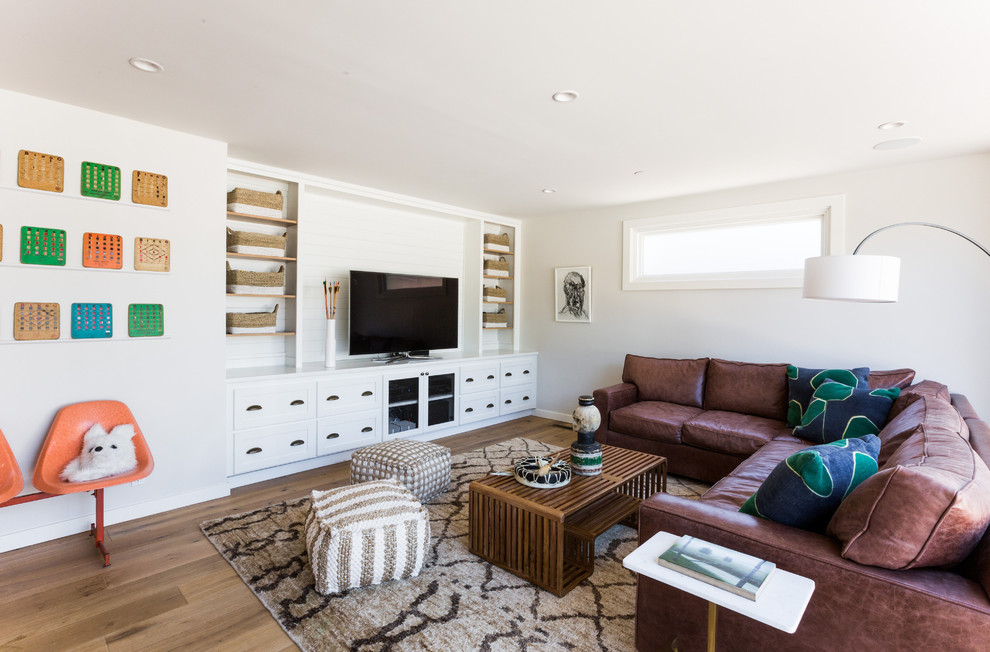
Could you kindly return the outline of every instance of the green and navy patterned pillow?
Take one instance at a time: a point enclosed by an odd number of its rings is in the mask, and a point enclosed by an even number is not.
[[[878,434],[887,422],[893,402],[900,394],[900,388],[882,389],[856,388],[833,381],[826,381],[816,389],[812,396],[812,400],[804,414],[800,425],[792,430],[795,436],[820,445],[838,440]]]
[[[787,525],[817,532],[823,532],[844,498],[864,480],[878,471],[877,458],[881,442],[877,436],[867,435],[861,438],[841,440],[827,444],[809,447],[791,455],[774,468],[756,492],[741,506],[740,511]]]
[[[812,395],[819,386],[828,380],[839,382],[852,387],[868,388],[869,367],[863,367],[851,369],[816,369],[804,368],[788,365],[787,369],[788,387],[788,397],[787,426],[794,427],[800,425],[804,413],[807,409],[812,399]]]

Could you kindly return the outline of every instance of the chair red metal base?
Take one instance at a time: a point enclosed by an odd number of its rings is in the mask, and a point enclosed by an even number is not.
[[[99,548],[104,560],[104,567],[108,567],[110,563],[110,555],[105,545],[104,512],[104,488],[94,489],[92,493],[96,501],[95,523],[91,523],[90,536],[95,537],[95,547]],[[54,494],[42,492],[38,492],[16,497],[1,503],[0,508],[55,497],[62,494]]]

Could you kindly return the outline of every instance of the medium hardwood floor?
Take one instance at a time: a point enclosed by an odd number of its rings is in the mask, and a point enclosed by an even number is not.
[[[313,489],[325,489],[349,483],[348,462],[342,463],[231,490],[231,496],[107,527],[106,534],[112,565],[106,569],[88,534],[83,533],[0,554],[0,649],[40,651],[69,650],[297,650],[296,646],[198,528],[201,522],[304,496]],[[449,447],[455,455],[515,437],[522,437],[567,447],[575,436],[568,425],[534,416],[433,441]]]

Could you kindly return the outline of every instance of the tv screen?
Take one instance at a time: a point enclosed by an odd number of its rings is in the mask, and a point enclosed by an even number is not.
[[[349,310],[349,354],[354,355],[395,353],[458,348],[458,278],[450,278],[351,270],[350,275]]]

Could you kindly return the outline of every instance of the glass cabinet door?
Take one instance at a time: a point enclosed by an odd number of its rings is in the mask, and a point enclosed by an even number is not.
[[[420,375],[407,378],[400,378],[388,380],[388,405],[387,426],[389,435],[417,429],[420,424],[419,404],[420,396]]]
[[[455,405],[454,388],[457,380],[454,373],[443,374],[431,375],[427,377],[428,417],[428,425],[432,426],[455,421]]]

